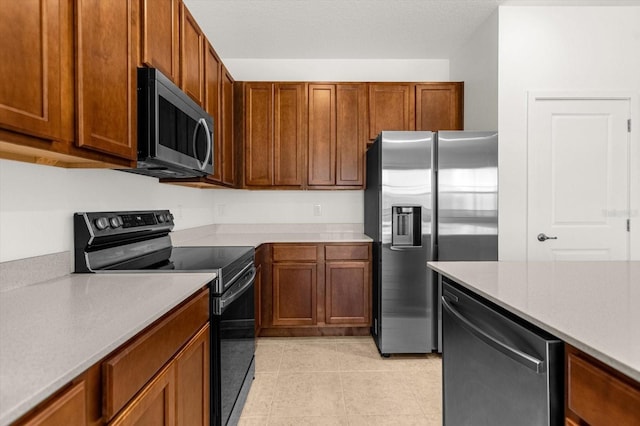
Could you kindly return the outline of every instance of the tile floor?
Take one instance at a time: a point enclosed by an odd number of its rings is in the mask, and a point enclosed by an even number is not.
[[[321,338],[258,338],[256,350],[256,375],[240,420],[240,426],[267,425],[342,425],[346,426],[373,425],[441,425],[441,359],[439,355],[395,356],[387,359],[381,358],[371,337],[325,337]]]

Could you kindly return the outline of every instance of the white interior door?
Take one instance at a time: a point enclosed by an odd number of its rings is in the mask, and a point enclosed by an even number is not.
[[[627,227],[629,215],[629,133],[630,99],[553,97],[530,95],[528,115],[528,260],[627,260],[629,256],[629,233]],[[551,238],[545,240],[541,233]]]

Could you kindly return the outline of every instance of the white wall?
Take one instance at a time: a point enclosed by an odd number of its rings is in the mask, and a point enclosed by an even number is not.
[[[0,159],[0,261],[4,261],[73,250],[73,235],[72,216],[74,212],[93,211],[158,209],[170,209],[176,217],[176,230],[213,223],[213,197],[205,191],[171,185],[159,184],[157,179],[111,170],[90,170],[70,169],[30,164]]]
[[[387,60],[373,59],[369,60],[329,59],[241,59],[225,58],[224,62],[236,81],[343,81],[347,82],[370,81],[449,81],[449,61],[445,59],[423,60]]]
[[[464,45],[450,57],[450,75],[451,81],[464,81],[464,130],[496,130],[498,126],[498,11],[496,10],[474,33]]]
[[[343,191],[276,191],[264,190],[260,191],[238,190],[215,190],[214,199],[214,223],[347,223],[362,224],[364,220],[363,213],[364,191],[347,190]]]
[[[636,94],[636,102],[632,107],[633,131],[631,135],[631,211],[636,213],[632,219],[631,258],[640,260],[640,218],[637,213],[640,209],[640,115],[637,100],[640,90],[640,7],[634,6],[615,7],[519,6],[499,7],[499,109],[498,113],[500,142],[499,159],[499,230],[500,260],[526,260],[527,205],[527,91],[617,91],[630,92]]]
[[[89,170],[57,168],[5,160],[0,160],[0,262],[73,250],[73,233],[72,216],[74,212],[158,209],[170,209],[176,218],[176,230],[217,223],[363,223],[363,191],[257,191],[216,189],[206,190],[157,183],[158,179],[111,170]],[[316,205],[320,206],[319,216],[314,209]]]

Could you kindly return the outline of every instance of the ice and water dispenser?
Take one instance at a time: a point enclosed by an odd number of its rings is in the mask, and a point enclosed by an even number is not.
[[[392,247],[420,247],[422,244],[421,238],[422,234],[421,229],[421,220],[422,206],[408,206],[392,206]]]

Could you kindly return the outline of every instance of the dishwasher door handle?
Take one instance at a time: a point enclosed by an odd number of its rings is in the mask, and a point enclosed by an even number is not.
[[[458,320],[463,327],[487,344],[507,356],[528,368],[539,374],[545,372],[545,362],[534,357],[508,345],[500,341],[485,331],[481,329],[466,318],[450,304],[446,297],[442,295],[442,305],[454,318]]]

